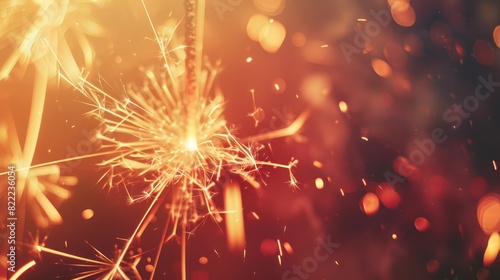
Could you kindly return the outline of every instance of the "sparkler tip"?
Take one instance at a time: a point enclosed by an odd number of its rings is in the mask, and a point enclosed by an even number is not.
[[[189,138],[186,143],[186,149],[191,152],[194,151],[196,151],[198,149],[198,145],[196,139],[194,138]]]

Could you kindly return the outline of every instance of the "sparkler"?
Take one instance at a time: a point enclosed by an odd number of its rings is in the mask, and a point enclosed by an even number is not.
[[[69,188],[77,184],[77,178],[70,176],[61,176],[59,167],[54,164],[49,164],[39,167],[27,168],[23,160],[24,156],[24,151],[21,147],[18,136],[6,98],[1,98],[0,107],[1,116],[0,129],[2,135],[0,138],[0,152],[2,155],[0,162],[0,166],[7,166],[13,164],[21,171],[17,173],[16,192],[17,241],[23,240],[25,226],[30,216],[38,228],[44,228],[62,223],[62,218],[57,208],[59,204],[70,197],[71,193]],[[0,196],[3,205],[7,205],[7,188],[0,188]],[[7,207],[0,208],[0,219],[6,222],[7,214]],[[2,242],[0,249],[2,251],[9,246],[7,242]],[[5,177],[0,177],[0,184],[5,185],[7,184]]]
[[[287,165],[258,160],[254,157],[261,148],[255,141],[289,136],[297,131],[303,124],[308,115],[303,115],[288,128],[240,141],[226,122],[223,115],[224,101],[222,94],[212,87],[220,65],[201,67],[201,41],[203,26],[203,4],[198,6],[198,16],[194,15],[196,7],[193,1],[186,1],[187,17],[186,47],[172,49],[176,52],[168,51],[166,45],[175,41],[172,34],[158,33],[154,27],[148,14],[164,63],[163,67],[142,69],[145,76],[142,86],[126,85],[123,96],[117,97],[79,76],[76,80],[64,70],[60,76],[87,98],[88,105],[92,107],[88,114],[101,121],[101,131],[97,136],[102,143],[102,151],[95,154],[38,165],[40,169],[50,164],[90,157],[107,156],[99,165],[108,168],[106,185],[112,188],[124,186],[130,203],[148,202],[148,206],[133,232],[112,260],[96,250],[99,261],[94,261],[41,246],[36,247],[39,251],[89,263],[91,270],[77,276],[81,279],[100,275],[99,279],[129,278],[140,258],[141,253],[131,255],[133,242],[140,238],[159,209],[167,209],[167,216],[156,251],[150,278],[153,279],[163,246],[167,241],[180,238],[181,247],[182,279],[187,279],[186,255],[187,236],[197,223],[208,217],[220,223],[224,211],[220,211],[212,200],[218,185],[228,183],[220,181],[224,172],[241,178],[256,186],[260,186],[259,168],[264,165],[289,170],[291,186],[297,187],[297,182],[291,170],[298,162],[294,159]],[[243,248],[240,240],[236,247]],[[230,213],[241,209],[230,209]]]
[[[221,215],[212,199],[223,172],[228,172],[251,182],[256,181],[259,173],[259,167],[265,165],[284,168],[290,171],[290,182],[296,186],[296,181],[291,171],[297,162],[293,161],[287,165],[271,163],[255,159],[259,146],[242,144],[227,125],[223,117],[223,96],[215,90],[214,97],[210,98],[210,89],[217,72],[215,68],[203,72],[202,91],[193,111],[197,114],[193,116],[186,113],[186,97],[179,91],[181,78],[176,67],[170,63],[168,69],[157,74],[152,70],[144,70],[147,79],[141,87],[126,86],[126,97],[117,98],[84,80],[79,90],[90,100],[89,104],[95,108],[89,112],[102,122],[102,132],[97,136],[103,143],[103,153],[109,153],[109,157],[102,161],[101,165],[109,167],[107,185],[111,187],[126,185],[130,203],[149,201],[150,205],[134,232],[122,250],[122,256],[117,259],[117,269],[112,271],[107,275],[110,279],[115,276],[133,240],[141,236],[151,219],[157,212],[161,204],[166,204],[168,211],[168,219],[163,230],[163,236],[158,246],[160,252],[163,243],[180,235],[183,248],[182,260],[185,261],[185,237],[188,233],[188,225],[192,225],[206,217],[210,217],[217,221],[221,221]],[[194,117],[197,124],[196,136],[196,146],[192,145],[191,139],[185,128],[190,125],[189,117]]]
[[[13,50],[0,69],[0,80],[7,78],[13,70],[16,64],[24,68],[31,63],[35,64],[37,70],[48,77],[55,77],[58,72],[59,64],[71,78],[79,77],[80,71],[68,42],[68,34],[74,35],[84,59],[85,66],[90,67],[93,62],[93,50],[86,36],[102,36],[104,31],[89,15],[93,6],[104,4],[104,0],[95,1],[91,0],[38,0],[34,1],[20,0],[6,0],[0,6],[5,14],[0,31],[1,42],[0,47],[4,48],[8,45],[12,45]]]
[[[5,138],[0,140],[0,151],[2,151],[2,166],[6,166],[10,164],[16,165],[18,170],[22,170],[18,174],[16,190],[18,198],[18,218],[22,224],[25,220],[24,209],[27,209],[30,213],[38,227],[45,228],[51,225],[62,223],[62,219],[55,206],[57,201],[63,201],[70,197],[69,187],[76,185],[77,179],[71,176],[60,176],[60,170],[58,166],[54,164],[49,164],[28,169],[22,160],[24,151],[21,148],[18,137],[7,102],[4,101],[0,106],[4,122],[0,123],[0,129],[5,131]],[[0,209],[1,217],[5,218],[6,213],[6,209]],[[22,225],[19,230],[22,232]],[[3,193],[7,189],[2,189]]]

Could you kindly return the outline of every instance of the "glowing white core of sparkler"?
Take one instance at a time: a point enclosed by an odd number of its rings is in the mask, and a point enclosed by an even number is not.
[[[197,150],[198,148],[197,142],[195,138],[188,138],[186,143],[186,147],[187,151],[188,151],[192,152]]]

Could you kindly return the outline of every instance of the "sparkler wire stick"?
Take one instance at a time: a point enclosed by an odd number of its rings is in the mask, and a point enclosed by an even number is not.
[[[199,56],[196,52],[199,39],[196,35],[200,36],[202,34],[197,34],[197,27],[201,24],[197,24],[196,7],[196,0],[185,0],[184,4],[185,4],[186,15],[185,20],[185,34],[186,56],[185,62],[186,70],[186,83],[185,87],[186,103],[187,126],[186,137],[188,150],[194,151],[197,147],[197,124],[195,116],[196,114],[196,105],[198,101],[198,90],[199,88],[197,79],[200,75],[197,71],[197,61]]]

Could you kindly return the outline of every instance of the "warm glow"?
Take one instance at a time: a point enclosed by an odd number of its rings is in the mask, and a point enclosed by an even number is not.
[[[224,204],[226,213],[225,217],[227,244],[230,251],[236,254],[240,253],[244,250],[245,246],[245,237],[242,202],[240,187],[238,183],[234,182],[230,182],[224,186]]]
[[[82,211],[81,215],[84,220],[88,220],[92,218],[94,215],[94,211],[91,209],[87,209],[83,211]]]
[[[268,15],[274,16],[279,14],[284,10],[285,6],[285,1],[283,0],[253,0],[254,6],[260,11]]]
[[[372,67],[375,72],[380,76],[384,78],[391,76],[392,72],[392,70],[388,63],[381,59],[375,58],[373,59],[372,60]]]
[[[494,41],[497,47],[500,48],[500,25],[498,26],[496,26],[493,32],[493,35]]]
[[[196,139],[192,138],[191,138],[187,140],[186,145],[186,149],[189,151],[194,151],[198,149],[196,148],[198,148]]]
[[[490,266],[495,260],[500,250],[500,236],[497,231],[490,236],[487,247],[484,254],[484,260],[483,262],[484,266]]]
[[[288,254],[293,255],[293,251],[294,252],[292,247],[288,242],[284,242],[283,245],[283,246],[285,250]]]
[[[277,241],[269,238],[267,238],[263,240],[260,245],[260,253],[264,255],[277,255],[279,250]]]
[[[199,263],[203,265],[207,264],[208,262],[208,258],[204,256],[203,256],[199,258]]]
[[[392,187],[385,183],[382,183],[376,192],[380,200],[384,206],[388,208],[393,210],[399,206],[401,202],[401,198],[400,196]]]
[[[269,23],[269,19],[267,16],[260,14],[255,14],[249,19],[246,30],[248,35],[251,40],[255,41],[259,41],[259,37],[261,32],[265,25]]]
[[[400,11],[406,11],[409,7],[410,5],[409,0],[388,0],[388,4],[392,7],[390,8],[393,9]]]
[[[379,200],[377,196],[373,193],[370,192],[365,194],[363,198],[362,197],[361,206],[363,211],[367,216],[371,216],[377,213],[379,209]]]
[[[479,224],[484,232],[489,235],[494,233],[500,231],[500,195],[492,193],[485,196],[479,201],[477,209],[477,217]]]
[[[284,79],[280,78],[275,78],[272,82],[272,91],[277,94],[283,94],[286,88],[286,83]]]
[[[314,74],[305,78],[302,83],[302,87],[301,91],[303,94],[303,98],[313,105],[318,107],[324,105],[325,100],[327,99],[327,95],[330,91],[331,86],[330,81],[330,77],[326,75],[320,74]]]
[[[346,113],[348,111],[348,107],[346,102],[342,101],[340,101],[338,105],[339,105],[339,108],[342,113]]]

